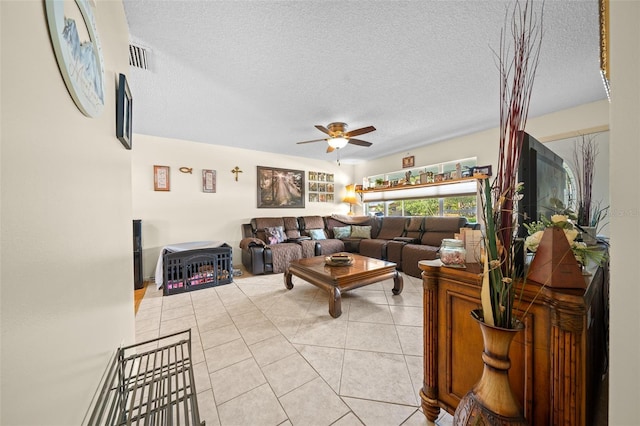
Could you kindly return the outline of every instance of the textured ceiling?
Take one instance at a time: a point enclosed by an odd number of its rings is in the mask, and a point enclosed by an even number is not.
[[[150,70],[130,69],[129,80],[134,99],[134,133],[139,133],[335,161],[335,154],[325,154],[326,143],[295,144],[324,136],[313,125],[343,120],[352,129],[373,125],[378,131],[358,137],[374,144],[369,148],[350,145],[339,151],[343,162],[368,160],[498,126],[498,76],[493,49],[498,47],[507,1],[342,1],[181,1],[123,0],[132,42],[150,50]],[[543,45],[530,108],[531,117],[606,98],[599,73],[598,0],[549,0],[545,1]]]

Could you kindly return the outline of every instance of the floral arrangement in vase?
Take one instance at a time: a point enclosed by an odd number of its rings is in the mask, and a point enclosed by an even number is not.
[[[556,227],[563,230],[576,261],[581,265],[585,266],[589,260],[600,265],[606,260],[606,252],[590,246],[583,242],[576,240],[579,234],[579,232],[574,223],[570,215],[560,214],[555,214],[549,219],[542,217],[541,220],[524,225],[529,235],[525,240],[524,245],[527,250],[534,253],[536,252],[544,234],[544,232],[547,228]]]

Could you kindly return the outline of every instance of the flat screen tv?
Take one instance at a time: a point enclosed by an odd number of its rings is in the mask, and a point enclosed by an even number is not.
[[[527,237],[527,231],[521,224],[539,220],[542,215],[548,218],[554,213],[551,200],[555,198],[566,204],[565,191],[566,191],[567,175],[563,165],[563,159],[546,146],[524,131],[524,138],[518,172],[518,181],[524,183],[523,197],[518,204],[519,230],[517,234],[521,237]]]

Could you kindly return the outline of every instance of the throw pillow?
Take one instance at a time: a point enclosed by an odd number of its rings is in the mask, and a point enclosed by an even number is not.
[[[349,238],[351,234],[351,226],[344,226],[340,227],[335,227],[333,228],[334,238],[339,239]]]
[[[281,243],[285,241],[285,237],[283,227],[279,226],[279,227],[265,227],[265,233],[267,240],[268,244],[276,244]]]
[[[356,238],[360,238],[367,239],[371,238],[371,226],[354,226],[356,225],[352,226],[351,237]]]
[[[327,238],[323,229],[313,229],[308,231],[312,239],[315,240],[324,240]]]

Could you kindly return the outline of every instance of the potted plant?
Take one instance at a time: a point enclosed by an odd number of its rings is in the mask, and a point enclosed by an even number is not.
[[[602,207],[601,202],[595,202],[592,198],[592,191],[594,179],[596,159],[599,153],[593,135],[586,136],[582,135],[581,140],[576,143],[573,154],[573,165],[576,175],[576,191],[575,212],[577,217],[576,222],[582,234],[583,241],[588,245],[595,245],[597,241],[596,235],[603,225],[603,222],[608,213],[609,206]]]

